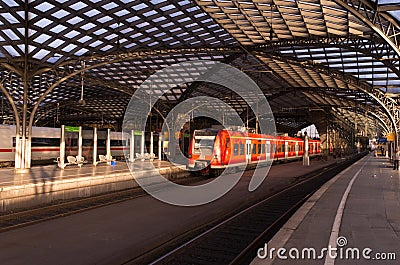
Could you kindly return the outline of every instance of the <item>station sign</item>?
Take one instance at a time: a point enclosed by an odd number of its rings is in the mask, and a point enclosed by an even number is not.
[[[69,126],[65,126],[65,132],[79,132],[79,127]]]

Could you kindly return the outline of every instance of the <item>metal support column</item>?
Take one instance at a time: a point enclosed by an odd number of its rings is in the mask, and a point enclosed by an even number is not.
[[[77,161],[81,161],[82,159],[82,155],[83,139],[82,132],[82,128],[80,125],[79,129],[78,142],[78,150]]]
[[[93,165],[96,166],[97,164],[97,154],[98,138],[98,134],[96,126],[94,129],[93,142]]]
[[[161,162],[162,158],[162,132],[160,132],[158,138],[158,158]]]
[[[140,151],[143,158],[145,151],[145,131],[142,131],[141,134],[141,140]]]
[[[309,156],[309,140],[308,142],[309,138],[308,136],[305,132],[304,143],[304,149],[303,160],[303,164],[304,166],[308,166],[310,165]]]
[[[63,169],[64,169],[65,165],[65,125],[61,125],[60,145],[60,155],[58,159],[58,166]]]
[[[154,136],[153,132],[150,132],[150,155],[154,154],[154,148],[153,144]]]
[[[110,136],[110,129],[108,129],[107,132],[106,148],[106,158],[107,160],[111,160],[112,158],[111,150],[110,141],[111,141]]]
[[[135,140],[134,136],[135,132],[134,130],[131,130],[130,145],[130,149],[129,160],[130,162],[134,162],[135,160],[135,151],[134,153],[135,147]]]

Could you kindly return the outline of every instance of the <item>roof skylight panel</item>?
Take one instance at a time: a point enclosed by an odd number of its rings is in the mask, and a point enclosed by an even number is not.
[[[60,10],[56,12],[51,14],[54,17],[58,19],[61,19],[66,16],[70,15],[70,13],[66,11],[61,9],[62,10]]]
[[[118,6],[115,2],[112,2],[108,3],[104,5],[101,6],[103,9],[108,10],[108,11],[113,9],[119,6],[119,4]]]
[[[77,11],[80,10],[81,10],[88,6],[88,5],[80,1],[76,3],[69,6],[71,8]]]

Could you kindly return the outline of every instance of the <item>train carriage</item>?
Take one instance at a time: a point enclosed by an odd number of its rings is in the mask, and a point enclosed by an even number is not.
[[[255,134],[238,131],[233,131],[213,129],[204,129],[202,130],[196,130],[193,134],[189,147],[189,155],[188,168],[193,170],[198,169],[204,169],[220,172],[228,166],[242,166],[270,161],[284,161],[301,158],[304,153],[304,140],[300,138],[277,136],[277,137],[259,134]],[[309,155],[312,157],[321,153],[319,140],[309,140]]]
[[[60,149],[60,142],[61,128],[33,127],[32,130],[31,153],[31,158],[33,162],[39,162],[52,161],[59,157]],[[11,165],[15,159],[15,153],[16,139],[15,135],[16,127],[13,125],[0,125],[0,165],[7,166]],[[129,150],[129,136],[122,137],[122,132],[111,132],[110,137],[110,147],[112,156],[117,157],[124,157],[124,150]],[[83,130],[83,141],[82,156],[88,159],[92,159],[93,147],[93,131],[89,130]],[[66,149],[66,155],[72,155],[76,156],[78,152],[78,133],[65,133]],[[101,155],[106,153],[106,132],[102,131],[98,131],[98,154]]]

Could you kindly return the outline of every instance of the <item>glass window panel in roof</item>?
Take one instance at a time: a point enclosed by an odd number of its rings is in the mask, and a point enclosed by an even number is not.
[[[45,58],[44,57],[50,53],[51,52],[44,49],[40,49],[39,52],[38,52],[34,55],[32,57],[40,60],[41,59]]]
[[[64,35],[66,37],[70,39],[74,38],[75,37],[81,33],[77,32],[79,31],[73,30]]]
[[[75,25],[81,22],[82,20],[83,22],[83,19],[79,17],[74,17],[70,19],[67,21],[67,22],[72,25]]]
[[[96,35],[101,35],[107,32],[107,30],[105,29],[100,29],[96,31],[93,33]]]
[[[139,42],[143,43],[148,41],[152,39],[151,38],[147,37],[143,39],[138,40],[140,41]]]
[[[121,10],[115,13],[114,14],[120,17],[127,15],[125,14],[130,14],[128,13],[130,12],[125,9],[124,9],[122,10]]]
[[[148,22],[145,22],[141,23],[137,25],[135,26],[139,28],[140,28],[150,25]]]
[[[35,23],[34,25],[38,26],[39,27],[44,28],[50,24],[54,22],[46,18],[42,18],[42,19]]]
[[[1,31],[11,40],[19,40],[20,38],[19,36],[10,29],[6,29]]]
[[[89,36],[85,36],[77,40],[79,42],[84,43],[92,39],[93,38]]]
[[[111,3],[108,3],[102,6],[102,8],[107,9],[105,10],[110,10],[116,7],[117,7],[119,6],[115,3],[113,2],[109,2]]]
[[[14,48],[14,47],[6,45],[4,45],[3,48],[12,56],[20,56],[20,55]]]
[[[153,32],[158,30],[158,28],[149,28],[151,29],[147,29],[146,32],[149,33]]]
[[[165,20],[167,19],[163,16],[159,17],[158,17],[152,20],[152,21],[157,23],[158,22]]]
[[[175,8],[175,6],[171,4],[163,7],[161,7],[162,12],[163,11],[167,11]]]
[[[16,1],[10,0],[3,0],[1,1],[7,5],[7,6],[12,7],[16,7],[20,5],[15,2]]]
[[[143,35],[143,34],[139,32],[130,36],[131,38],[135,38],[139,37]]]
[[[62,50],[66,52],[70,52],[77,47],[77,46],[73,44],[70,44],[68,45],[62,49]]]
[[[131,23],[140,19],[138,16],[132,16],[134,17],[127,18],[126,21],[130,23]]]
[[[80,10],[85,8],[86,6],[87,8],[87,4],[84,3],[80,1],[74,4],[70,5],[70,9],[71,8],[75,10]]]
[[[40,35],[36,38],[35,37],[34,41],[39,43],[43,43],[52,37],[46,34],[42,34]]]
[[[112,20],[112,18],[108,16],[104,16],[106,17],[103,17],[96,20],[101,23],[105,23],[111,20]]]
[[[92,9],[84,13],[86,16],[91,17],[92,17],[101,13],[101,12],[96,9]]]
[[[152,47],[150,46],[154,46],[160,43],[156,41],[156,42],[151,43],[146,46]]]
[[[53,48],[57,48],[63,44],[65,43],[65,41],[58,39],[55,40],[48,45],[49,46]]]
[[[137,45],[135,43],[131,43],[125,46],[124,47],[128,49],[133,47]]]
[[[165,32],[161,32],[159,33],[154,35],[154,37],[158,38],[167,34]]]
[[[118,37],[118,35],[114,33],[113,34],[106,36],[105,39],[110,40],[114,38]]]
[[[13,24],[19,23],[18,19],[17,19],[9,13],[3,13],[0,15],[6,19],[8,23]]]
[[[100,49],[103,51],[107,51],[111,49],[112,48],[114,47],[110,45],[108,45]]]
[[[181,11],[180,11],[173,13],[168,16],[173,17],[179,16],[185,14]]]
[[[75,53],[75,55],[80,56],[88,52],[89,50],[85,48],[81,48],[80,50]]]
[[[162,25],[161,26],[161,27],[166,28],[170,26],[174,25],[174,23],[170,22]]]
[[[153,10],[143,13],[144,16],[147,17],[157,14],[157,12]]]
[[[95,27],[96,25],[92,23],[87,23],[89,24],[82,25],[80,28],[84,30],[89,30]]]
[[[143,3],[140,4],[136,5],[132,7],[134,10],[138,11],[148,7],[149,6]]]
[[[52,14],[53,17],[60,19],[68,15],[70,15],[70,13],[64,10],[60,10]]]

